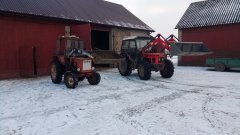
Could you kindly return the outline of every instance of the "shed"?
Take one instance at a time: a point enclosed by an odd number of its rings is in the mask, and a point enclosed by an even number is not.
[[[155,31],[143,22],[121,5],[101,0],[23,0],[1,0],[0,5],[0,78],[25,77],[37,75],[45,75],[49,73],[49,66],[56,47],[56,40],[58,36],[67,35],[75,35],[80,37],[80,39],[84,41],[86,50],[98,49],[120,51],[122,37],[136,35],[146,35],[153,31]]]
[[[178,65],[193,66],[204,66],[206,58],[211,57],[223,57],[227,58],[236,57],[240,57],[240,37],[239,39],[240,31],[240,0],[207,0],[205,1],[195,2],[191,4],[184,14],[179,22],[176,27],[178,30],[179,35],[179,39],[183,41],[200,42],[204,42],[207,48],[211,50],[214,54],[203,56],[187,56],[179,57]]]

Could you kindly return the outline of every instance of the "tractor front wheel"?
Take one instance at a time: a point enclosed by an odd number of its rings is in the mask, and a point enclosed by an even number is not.
[[[57,61],[53,61],[51,65],[50,71],[51,73],[51,79],[53,83],[57,84],[61,83],[62,79],[62,75],[63,75],[60,63]]]
[[[100,74],[95,71],[93,71],[92,75],[88,77],[87,78],[88,81],[90,85],[96,85],[100,82],[101,78]]]
[[[174,72],[174,66],[172,62],[170,60],[166,59],[164,62],[164,66],[163,70],[160,70],[160,73],[163,78],[171,78],[173,76]]]
[[[119,73],[123,76],[128,76],[132,73],[132,69],[130,65],[130,61],[126,56],[125,60],[121,61],[118,67]]]
[[[66,72],[64,75],[64,79],[65,85],[68,87],[66,88],[71,88],[72,89],[76,88],[77,84],[78,86],[78,81],[74,74],[70,72]]]
[[[144,61],[143,62],[142,61],[138,67],[138,74],[140,79],[143,80],[149,80],[151,77],[151,67],[149,63]]]

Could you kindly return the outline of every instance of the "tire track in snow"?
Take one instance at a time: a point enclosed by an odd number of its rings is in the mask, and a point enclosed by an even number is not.
[[[169,95],[161,97],[157,97],[147,102],[143,103],[142,104],[127,108],[127,109],[122,110],[120,114],[116,114],[115,118],[119,120],[125,122],[123,123],[129,124],[135,128],[135,129],[139,130],[143,130],[144,128],[144,126],[139,122],[135,120],[131,120],[131,117],[133,117],[137,115],[141,115],[146,111],[156,107],[157,105],[162,104],[167,102],[172,101],[181,97],[188,93],[186,92],[176,92]],[[150,129],[146,129],[146,132],[150,131],[148,130]]]
[[[88,104],[98,103],[104,101],[102,100],[112,99],[119,100],[121,98],[122,94],[112,94],[108,95],[105,95],[94,98],[88,100]]]
[[[210,120],[211,119],[206,116],[206,113],[210,113],[208,111],[208,106],[207,108],[208,103],[212,101],[213,99],[211,97],[207,97],[207,98],[204,102],[202,106],[202,112],[204,117],[208,122],[213,129],[215,126],[215,124]]]
[[[128,108],[122,111],[122,113],[128,117],[132,117],[136,115],[140,115],[145,111],[153,108],[160,104],[166,103],[167,102],[172,101],[183,96],[184,95],[188,93],[185,92],[175,92],[171,94],[166,96],[161,97],[157,97],[149,101],[133,107]]]
[[[197,87],[202,88],[215,88],[213,89],[225,88],[223,87],[215,86],[211,86],[207,85],[209,86],[199,85],[188,84],[176,82],[167,81],[163,80],[165,81],[161,80],[160,80],[153,78],[151,79],[154,81],[167,83],[171,83],[169,84],[173,83],[178,85],[189,86]]]
[[[195,85],[180,83],[178,83],[167,81],[158,80],[153,78],[153,81],[156,82],[161,83],[161,84],[157,84],[150,81],[143,81],[128,77],[125,78],[127,79],[134,82],[141,84],[152,86],[158,88],[172,90],[185,92],[190,93],[200,94],[213,97],[217,97],[215,98],[230,96],[228,97],[238,98],[235,94],[225,95],[224,93],[224,95],[213,93],[211,93],[210,89],[226,89],[225,87],[209,86]],[[172,85],[183,86],[188,86],[187,89],[179,89],[175,86],[174,87],[170,85],[165,85],[168,84],[174,84]],[[165,84],[163,84],[160,82],[167,83]],[[207,92],[204,92],[205,91]]]
[[[150,83],[150,81],[146,80],[148,81],[143,81],[134,79],[129,77],[125,77],[126,79],[131,81],[135,83],[141,84],[143,86],[151,86],[159,88],[167,89],[171,89],[170,88],[163,84],[156,84],[158,85]]]
[[[239,115],[229,112],[228,112],[221,110],[214,110],[213,108],[209,108],[212,110],[209,110],[208,105],[213,101],[215,101],[216,102],[214,98],[212,97],[207,97],[207,98],[204,102],[202,106],[202,111],[204,119],[207,120],[207,121],[212,128],[216,129],[216,132],[219,134],[229,134],[229,132],[227,128],[225,127],[229,127],[228,123],[224,120],[222,119],[225,117],[219,117],[219,114],[229,118],[229,117],[234,120],[238,119],[238,117]],[[239,128],[238,128],[234,127],[236,128],[231,129],[231,134],[239,134]]]
[[[72,105],[62,106],[57,108],[53,108],[49,109],[36,111],[22,114],[11,116],[4,117],[0,118],[0,121],[11,119],[23,119],[30,118],[36,116],[48,116],[55,113],[62,111],[71,110],[75,108],[81,108],[78,110],[83,110],[81,109],[84,105],[84,107],[87,105],[83,104],[81,105]]]
[[[199,89],[194,89],[197,88],[192,86],[192,88],[190,89],[177,89],[176,87],[172,88],[170,88],[173,86],[170,86],[170,87],[165,85],[161,83],[162,84],[151,83],[150,81],[146,82],[147,81],[142,81],[130,78],[131,77],[127,77],[125,78],[136,83],[138,83],[144,86],[149,85],[147,86],[152,86],[156,88],[166,89],[169,90],[174,91],[178,91],[190,93],[194,93],[201,94],[200,92],[203,90]],[[175,86],[175,83],[174,82],[170,82],[173,83]],[[155,81],[157,80],[154,81],[159,83],[159,81]]]

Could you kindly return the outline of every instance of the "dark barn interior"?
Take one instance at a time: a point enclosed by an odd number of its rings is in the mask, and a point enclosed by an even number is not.
[[[98,50],[109,50],[109,32],[107,31],[102,31],[92,30],[91,33],[91,40],[92,48]]]

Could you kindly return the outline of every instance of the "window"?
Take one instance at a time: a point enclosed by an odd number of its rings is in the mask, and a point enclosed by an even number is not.
[[[136,44],[135,41],[130,41],[129,49],[130,48],[131,49],[135,49],[136,48]]]
[[[149,39],[146,39],[142,40],[136,40],[137,44],[137,48],[140,50],[150,42],[150,40]]]
[[[80,44],[78,40],[75,40],[74,42],[75,48],[80,49]]]
[[[66,39],[66,50],[68,51],[72,49],[71,42],[72,41],[68,39],[67,41]]]
[[[128,49],[129,47],[129,41],[124,41],[123,40],[122,49]]]

